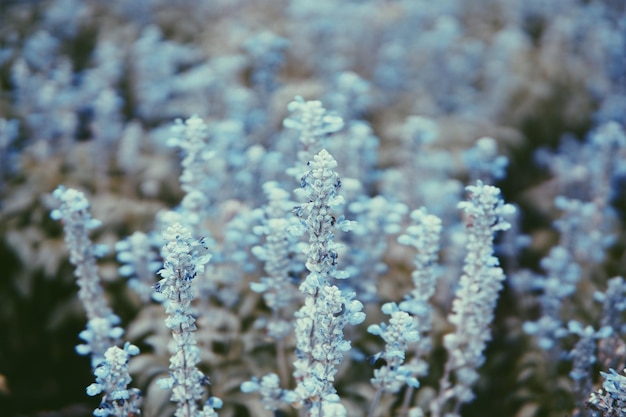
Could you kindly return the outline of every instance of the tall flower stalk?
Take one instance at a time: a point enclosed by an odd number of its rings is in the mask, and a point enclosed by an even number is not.
[[[339,402],[339,398],[334,387],[334,383],[337,367],[342,361],[345,353],[351,348],[350,342],[343,338],[343,329],[348,324],[360,324],[366,316],[361,310],[363,304],[353,299],[354,293],[342,293],[338,287],[332,284],[334,280],[349,277],[346,273],[337,269],[337,252],[338,246],[334,241],[334,233],[335,229],[348,230],[351,226],[351,222],[346,221],[343,216],[335,217],[337,207],[343,203],[343,199],[337,192],[340,186],[340,180],[335,170],[337,163],[326,150],[321,150],[308,164],[310,168],[302,178],[300,191],[305,194],[307,202],[295,208],[295,212],[302,220],[302,230],[308,232],[309,244],[305,252],[307,257],[306,266],[309,273],[300,286],[300,290],[305,296],[305,304],[296,314],[295,332],[297,347],[297,358],[294,364],[295,393],[299,404],[306,407],[308,416],[320,417],[329,413],[340,415],[345,414],[345,409]]]
[[[173,224],[163,234],[165,244],[162,250],[165,266],[158,272],[162,278],[156,285],[157,290],[163,294],[167,317],[164,324],[171,330],[175,346],[175,351],[170,359],[170,377],[158,381],[162,387],[172,389],[171,401],[178,403],[175,417],[213,417],[218,415],[214,408],[221,408],[221,400],[214,397],[209,398],[201,410],[198,405],[204,394],[203,386],[208,385],[210,380],[195,366],[200,362],[199,350],[193,332],[197,330],[191,304],[195,296],[191,281],[204,270],[205,265],[209,260],[211,255],[198,256],[196,248],[201,243],[192,239],[191,231],[179,224]]]
[[[277,182],[269,182],[264,184],[263,189],[268,199],[268,203],[263,210],[264,219],[263,224],[255,228],[256,233],[266,235],[264,244],[252,248],[253,254],[260,260],[264,262],[264,268],[267,275],[261,278],[259,282],[251,282],[251,289],[256,292],[262,293],[265,303],[272,311],[272,317],[261,321],[268,335],[276,341],[277,362],[280,378],[285,384],[289,379],[285,340],[292,332],[293,326],[293,310],[289,307],[296,305],[299,295],[296,285],[292,281],[292,276],[303,268],[301,262],[296,265],[299,260],[294,254],[296,248],[294,236],[289,233],[289,229],[297,219],[287,216],[293,207],[293,203],[289,198],[289,193],[278,186]]]
[[[406,384],[410,387],[419,388],[419,382],[415,376],[414,367],[404,365],[406,354],[409,344],[419,341],[419,333],[414,319],[405,311],[401,311],[395,303],[387,303],[382,306],[383,313],[390,315],[389,324],[385,323],[371,325],[367,328],[369,333],[380,336],[385,342],[385,349],[375,357],[385,360],[385,364],[381,368],[374,370],[374,377],[370,380],[377,390],[369,412],[368,417],[373,417],[380,399],[385,392],[395,394]]]
[[[449,318],[450,322],[456,326],[456,332],[444,336],[444,345],[448,353],[448,357],[440,383],[439,395],[431,404],[432,417],[447,416],[459,416],[460,406],[474,399],[472,387],[479,377],[477,370],[484,362],[483,352],[487,343],[491,338],[490,325],[493,320],[496,303],[505,276],[494,253],[494,235],[497,231],[506,230],[511,226],[503,217],[514,212],[514,207],[503,202],[498,188],[484,184],[479,180],[476,185],[465,187],[469,194],[469,201],[459,203],[459,208],[464,212],[467,234],[466,254],[463,272]],[[452,385],[451,378],[453,372],[456,382]],[[451,408],[451,412],[443,411],[446,406]]]
[[[436,291],[439,265],[438,260],[442,227],[441,219],[434,215],[428,213],[424,207],[411,212],[412,224],[408,227],[405,234],[399,236],[398,240],[401,244],[411,246],[417,251],[414,258],[414,269],[412,273],[413,289],[399,305],[400,310],[407,312],[413,317],[419,334],[419,339],[415,345],[414,354],[407,366],[412,368],[416,376],[425,376],[428,372],[428,366],[427,357],[432,349],[432,341],[430,335],[433,324],[433,308],[430,302]],[[414,386],[410,385],[405,391],[402,408],[400,415],[407,415],[414,391]]]
[[[78,295],[86,311],[88,321],[86,330],[80,332],[80,338],[87,342],[76,347],[77,352],[82,355],[91,354],[92,367],[95,368],[104,358],[105,351],[110,347],[117,344],[124,330],[116,325],[121,321],[113,312],[109,306],[101,284],[96,258],[106,252],[106,247],[94,245],[89,237],[89,231],[100,226],[101,222],[91,217],[89,203],[83,193],[74,189],[59,186],[52,194],[60,205],[57,209],[52,210],[50,215],[52,219],[61,221],[63,225],[66,244],[70,252],[70,261],[75,267],[75,274],[79,288]]]

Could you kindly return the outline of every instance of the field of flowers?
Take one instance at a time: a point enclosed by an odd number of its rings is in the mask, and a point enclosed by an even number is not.
[[[564,417],[626,416],[626,228],[626,3],[619,0],[111,0],[0,0],[0,283],[0,416],[110,416],[335,417]]]

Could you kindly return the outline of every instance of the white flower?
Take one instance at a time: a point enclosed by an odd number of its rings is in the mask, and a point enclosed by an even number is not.
[[[460,403],[470,401],[473,397],[471,386],[475,380],[475,371],[484,361],[483,351],[491,337],[489,326],[493,319],[496,302],[505,277],[502,269],[498,267],[498,260],[493,255],[493,241],[495,231],[505,230],[510,226],[504,219],[514,208],[501,200],[499,189],[479,182],[474,186],[468,186],[469,200],[458,205],[464,211],[468,238],[466,246],[467,250],[463,271],[449,319],[456,327],[455,333],[444,336],[444,345],[448,351],[449,358],[445,368],[456,373],[456,382],[454,389],[456,400]],[[446,399],[441,392],[435,406],[441,407]],[[449,380],[443,380],[442,385],[443,389],[449,388]]]
[[[80,290],[78,295],[86,311],[88,322],[87,329],[81,333],[81,338],[86,341],[87,345],[79,345],[76,349],[79,354],[92,354],[92,365],[95,366],[103,359],[106,349],[116,344],[123,333],[122,329],[116,326],[119,322],[119,318],[114,314],[108,304],[101,284],[96,261],[97,250],[90,240],[88,231],[98,226],[101,222],[92,218],[89,209],[89,203],[83,193],[79,191],[59,186],[52,194],[61,206],[50,213],[52,218],[63,222],[66,245],[70,251],[70,261],[75,267],[75,273]]]
[[[135,346],[127,342],[122,349],[116,346],[112,346],[106,350],[103,361],[97,367],[94,371],[96,378],[96,382],[87,387],[87,395],[94,396],[104,392],[103,401],[98,409],[94,410],[94,415],[103,416],[110,416],[129,417],[140,413],[141,393],[138,389],[132,388],[128,390],[127,386],[131,382],[131,378],[128,373],[128,367],[129,357],[139,354],[139,349]]]
[[[162,388],[172,388],[171,400],[177,403],[176,417],[195,417],[200,411],[197,405],[204,393],[203,385],[207,384],[207,379],[196,366],[200,361],[199,350],[192,332],[196,329],[195,318],[191,309],[191,303],[195,296],[191,283],[198,273],[204,271],[204,266],[210,259],[209,255],[199,256],[195,248],[201,246],[200,242],[193,240],[190,230],[177,223],[169,227],[163,234],[165,242],[162,252],[164,259],[164,267],[159,273],[162,278],[157,285],[157,289],[165,296],[166,309],[167,317],[165,321],[166,325],[172,332],[173,339],[176,345],[175,353],[170,359],[170,377],[160,382]],[[210,405],[205,405],[201,413],[209,416],[216,415]]]
[[[370,325],[367,329],[369,333],[380,336],[385,342],[385,350],[375,357],[383,358],[386,362],[384,366],[374,371],[374,377],[371,381],[374,386],[390,393],[395,393],[399,391],[405,383],[414,386],[419,385],[412,368],[402,366],[405,359],[405,353],[408,348],[408,344],[419,341],[419,333],[414,320],[408,313],[399,310],[395,303],[387,303],[383,305],[382,311],[386,314],[391,314],[389,324],[383,323],[376,325]]]

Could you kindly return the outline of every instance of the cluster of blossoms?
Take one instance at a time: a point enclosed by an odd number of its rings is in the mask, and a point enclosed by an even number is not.
[[[285,51],[289,45],[289,40],[281,37],[269,31],[264,31],[247,40],[244,45],[246,51],[253,61],[253,69],[250,77],[253,85],[258,92],[261,98],[265,101],[269,100],[270,94],[278,87],[277,74],[285,59]]]
[[[79,336],[85,343],[76,346],[76,352],[81,355],[87,355],[91,354],[92,367],[97,366],[103,359],[105,351],[111,346],[117,343],[123,335],[124,331],[121,327],[117,326],[120,322],[119,317],[112,313],[106,317],[95,317],[87,321],[86,329],[79,332]]]
[[[600,412],[606,417],[622,417],[626,416],[626,378],[623,374],[617,373],[614,369],[610,369],[610,373],[600,372],[604,380],[602,389],[597,392],[592,394],[588,402],[588,404],[591,408]]]
[[[396,393],[406,384],[415,388],[419,387],[419,382],[415,376],[412,368],[407,366],[403,366],[409,343],[413,343],[419,341],[419,333],[414,320],[408,313],[401,311],[395,303],[385,303],[382,308],[383,313],[391,315],[388,325],[385,323],[370,325],[367,332],[379,336],[385,341],[385,350],[376,356],[385,360],[385,365],[374,371],[374,377],[371,382],[375,387],[382,391],[390,393]]]
[[[200,361],[199,350],[193,333],[196,329],[195,320],[191,304],[195,296],[191,281],[204,271],[205,264],[209,261],[211,255],[198,256],[195,247],[201,244],[192,238],[191,232],[180,224],[176,224],[169,227],[162,235],[166,243],[163,248],[164,266],[159,272],[162,278],[155,287],[163,294],[167,317],[164,324],[171,330],[176,347],[170,362],[170,377],[160,380],[159,384],[164,388],[172,389],[171,400],[177,403],[176,417],[216,417],[215,408],[221,408],[221,400],[211,397],[200,411],[197,403],[202,399],[204,392],[203,386],[209,383],[208,379],[196,366]]]
[[[300,290],[305,296],[305,304],[296,314],[295,332],[297,347],[297,359],[294,364],[294,376],[297,385],[295,391],[300,403],[304,404],[309,410],[310,416],[329,415],[322,411],[331,402],[335,410],[343,409],[333,385],[338,365],[342,362],[344,354],[350,349],[350,342],[343,338],[343,328],[348,324],[357,325],[365,319],[361,303],[353,299],[354,293],[343,293],[332,281],[349,277],[345,272],[337,270],[337,245],[334,241],[334,229],[348,230],[352,225],[341,216],[337,219],[334,215],[336,208],[343,203],[343,198],[336,193],[340,186],[340,181],[335,170],[337,163],[326,150],[321,150],[309,163],[310,169],[302,178],[300,191],[304,193],[308,202],[300,205],[294,210],[299,217],[303,218],[300,232],[307,231],[309,235],[309,244],[305,252],[307,257],[306,264],[309,273],[300,286]]]
[[[263,189],[268,199],[267,205],[261,210],[263,218],[262,224],[254,228],[254,232],[265,236],[265,241],[263,245],[254,246],[251,251],[258,259],[264,262],[264,268],[267,275],[260,278],[260,282],[251,282],[250,287],[254,292],[262,293],[265,303],[273,312],[270,318],[263,317],[257,320],[257,326],[266,329],[268,336],[276,340],[277,360],[281,380],[287,381],[289,377],[285,347],[285,338],[292,333],[292,327],[293,311],[290,307],[296,304],[299,294],[293,279],[303,268],[302,261],[296,254],[296,239],[288,230],[298,220],[293,216],[289,216],[294,203],[290,199],[289,193],[282,189],[277,183],[272,181],[264,184]]]
[[[340,72],[334,79],[332,84],[333,88],[328,91],[325,96],[324,101],[328,106],[336,111],[345,120],[362,120],[365,113],[371,106],[371,96],[368,95],[372,88],[371,83],[355,72],[349,70]]]
[[[290,201],[288,193],[282,189],[274,182],[269,182],[262,186],[269,200],[264,212],[264,220],[262,225],[256,227],[254,231],[259,234],[265,235],[265,245],[252,247],[253,254],[260,260],[264,262],[264,266],[267,276],[261,278],[259,282],[251,282],[251,289],[256,292],[262,293],[266,304],[272,311],[272,317],[266,324],[268,335],[277,340],[285,338],[291,331],[292,326],[289,319],[284,316],[284,310],[291,305],[296,297],[297,290],[292,283],[292,277],[296,271],[301,270],[300,264],[296,265],[294,260],[295,240],[289,229],[295,223],[289,220],[288,214],[294,203]]]
[[[467,252],[461,278],[449,319],[450,323],[456,326],[456,332],[444,336],[444,345],[448,353],[448,358],[441,381],[439,396],[432,404],[431,408],[433,416],[440,416],[445,403],[452,399],[454,403],[452,415],[458,415],[461,404],[471,401],[474,397],[471,387],[478,378],[477,368],[481,366],[484,361],[483,351],[491,337],[489,326],[493,320],[495,307],[505,276],[493,251],[494,233],[508,229],[511,225],[504,219],[515,211],[514,207],[503,202],[498,188],[484,184],[479,181],[475,185],[466,187],[469,194],[469,201],[459,203],[459,208],[464,211],[467,233]],[[452,386],[449,379],[451,371],[455,373],[456,383]]]
[[[589,159],[589,177],[591,184],[593,199],[597,201],[602,208],[610,209],[610,200],[615,197],[615,190],[612,186],[612,180],[619,175],[624,175],[625,171],[623,162],[626,158],[626,134],[622,126],[616,122],[612,121],[600,125],[590,136],[588,140],[591,154],[598,157]]]
[[[141,395],[140,389],[132,388],[126,388],[131,381],[131,378],[128,372],[128,367],[129,357],[139,354],[139,349],[130,343],[126,342],[123,348],[112,346],[105,352],[104,359],[95,369],[96,382],[87,387],[87,394],[91,396],[103,394],[101,405],[94,412],[94,416],[99,417],[115,416],[120,417],[132,417],[140,415]]]
[[[527,333],[535,336],[538,344],[542,349],[550,351],[556,348],[556,341],[568,334],[560,318],[560,310],[564,299],[574,293],[581,273],[579,265],[573,261],[569,252],[561,246],[553,247],[548,256],[541,260],[541,265],[546,272],[545,280],[537,283],[543,290],[543,294],[538,298],[542,311],[542,315],[538,320],[533,322],[529,321],[524,323],[523,329]]]
[[[509,162],[507,157],[499,154],[496,140],[490,137],[484,137],[477,140],[475,146],[467,150],[464,154],[464,160],[472,181],[479,180],[489,184],[502,179],[506,176],[506,170]]]
[[[600,324],[602,329],[609,329],[610,334],[600,340],[598,348],[598,357],[605,369],[619,369],[624,366],[624,361],[626,357],[626,344],[622,338],[622,336],[626,330],[626,325],[623,319],[623,314],[626,309],[626,281],[621,277],[614,277],[608,281],[608,285],[605,292],[595,292],[594,299],[603,304],[602,320]]]
[[[623,313],[626,309],[624,298],[626,291],[626,285],[622,277],[616,277],[608,280],[608,286],[605,292],[596,292],[594,297],[596,301],[603,303],[603,310],[600,329],[596,333],[590,325],[582,331],[582,324],[570,324],[570,332],[579,334],[580,338],[570,356],[573,360],[572,371],[569,376],[574,380],[575,392],[579,398],[589,397],[585,404],[579,399],[578,404],[578,410],[582,410],[587,407],[599,412],[606,417],[626,416],[626,376],[617,373],[614,369],[623,369],[626,346],[622,338],[624,332]],[[593,366],[597,360],[604,369],[610,369],[609,373],[601,372],[604,381],[601,389],[591,393]]]
[[[389,200],[379,195],[371,198],[361,198],[349,204],[348,209],[351,217],[355,219],[356,225],[351,234],[350,244],[344,256],[348,265],[345,270],[352,276],[360,277],[347,283],[359,295],[359,299],[366,304],[377,302],[380,297],[377,285],[380,277],[388,271],[388,266],[385,258],[388,248],[388,240],[385,236],[394,235],[400,231],[402,222],[408,210],[407,206],[400,202]]]
[[[561,217],[554,222],[554,226],[560,235],[560,245],[570,252],[576,262],[583,266],[598,264],[604,261],[607,249],[611,247],[615,241],[614,229],[615,225],[611,214],[602,212],[603,208],[599,204],[600,200],[587,202],[562,196],[557,196],[554,203],[556,208],[562,211]]]
[[[608,337],[612,332],[609,327],[604,327],[597,331],[590,325],[584,326],[575,320],[571,320],[568,324],[568,329],[570,333],[578,336],[579,338],[574,347],[567,355],[572,361],[572,368],[569,375],[573,382],[573,391],[576,396],[576,409],[573,414],[574,417],[581,417],[586,415],[585,408],[585,400],[589,395],[592,390],[593,382],[591,378],[593,371],[593,367],[597,360],[596,353],[596,340]]]
[[[300,287],[301,292],[313,296],[318,288],[329,283],[334,279],[343,279],[348,278],[348,274],[343,271],[337,270],[337,250],[340,245],[334,242],[334,230],[349,231],[355,224],[342,216],[334,217],[335,209],[344,203],[343,197],[337,193],[341,185],[339,177],[335,170],[337,164],[334,158],[325,150],[321,150],[309,163],[310,170],[305,173],[301,180],[301,188],[295,191],[304,195],[306,201],[295,208],[296,215],[301,218],[306,217],[299,226],[291,229],[295,234],[309,232],[309,245],[306,250],[306,268],[310,272]]]
[[[338,115],[328,111],[323,107],[321,102],[316,100],[306,101],[298,95],[293,101],[288,104],[287,108],[290,113],[289,117],[284,119],[283,124],[284,128],[294,129],[299,131],[300,150],[296,153],[299,165],[287,170],[287,173],[299,179],[306,167],[307,163],[311,160],[314,155],[321,151],[324,145],[323,140],[326,136],[340,130],[344,125],[343,119]]]
[[[563,211],[562,217],[553,223],[560,236],[559,244],[551,249],[548,255],[540,261],[545,273],[544,280],[536,280],[536,286],[544,292],[539,297],[542,315],[537,321],[524,323],[524,329],[527,333],[535,336],[540,347],[558,356],[559,346],[556,342],[569,333],[560,318],[563,302],[575,293],[580,279],[588,273],[589,268],[600,263],[604,260],[607,249],[614,243],[615,236],[612,232],[610,218],[603,214],[598,204],[599,200],[586,202],[558,195],[555,199],[555,207]]]
[[[1,103],[15,119],[0,122],[0,192],[7,162],[16,163],[31,155],[62,162],[61,176],[79,174],[82,182],[92,184],[92,177],[83,177],[82,152],[89,152],[96,189],[112,187],[111,200],[125,184],[133,200],[169,194],[168,174],[159,163],[163,150],[144,140],[159,139],[164,120],[194,111],[201,115],[177,121],[170,141],[182,157],[182,203],[163,218],[166,242],[158,294],[167,310],[166,333],[173,332],[171,375],[161,383],[170,388],[180,415],[214,415],[220,400],[214,399],[201,411],[207,380],[197,368],[201,352],[228,377],[246,365],[266,367],[270,346],[257,344],[259,326],[276,344],[277,371],[241,385],[244,392],[259,391],[265,409],[276,411],[282,403],[301,404],[300,415],[344,416],[367,401],[363,388],[336,371],[352,346],[378,352],[362,327],[351,335],[344,328],[364,321],[362,301],[373,309],[392,292],[399,303],[382,306],[390,321],[368,329],[383,340],[386,365],[374,372],[373,384],[382,392],[405,390],[405,401],[429,369],[427,359],[444,326],[433,325],[434,306],[447,306],[458,287],[450,322],[456,331],[444,338],[449,361],[430,417],[456,417],[461,403],[469,402],[490,333],[488,327],[504,276],[493,254],[493,233],[509,226],[499,217],[513,209],[498,202],[497,189],[479,184],[469,188],[473,200],[463,203],[468,229],[457,233],[455,208],[463,189],[459,176],[490,184],[504,177],[508,162],[492,138],[481,138],[462,156],[466,166],[458,168],[462,135],[468,131],[496,132],[527,151],[538,142],[523,137],[539,125],[539,137],[556,133],[552,122],[579,130],[592,121],[619,120],[599,127],[577,160],[569,160],[571,149],[558,151],[567,160],[562,173],[576,194],[564,193],[555,206],[566,213],[556,227],[569,246],[559,245],[540,263],[546,274],[540,288],[527,286],[524,295],[544,316],[523,326],[545,349],[553,349],[567,329],[563,306],[570,300],[581,306],[574,293],[605,278],[583,265],[604,262],[615,271],[618,255],[606,252],[613,243],[622,244],[617,214],[606,209],[621,197],[615,174],[624,173],[626,102],[626,22],[622,0],[492,1],[487,9],[471,2],[293,0],[280,2],[113,1],[110,8],[95,0],[49,0],[43,2],[12,2],[0,52],[0,71],[8,90]],[[55,197],[72,207],[53,211],[52,217],[63,220],[89,322],[77,351],[92,355],[100,385],[123,360],[123,351],[111,347],[123,334],[99,284],[95,260],[100,251],[85,236],[98,223],[89,217],[88,204],[73,190],[56,190]],[[593,365],[597,333],[592,326],[568,330],[579,335],[571,376],[585,390],[590,367],[623,370],[626,351],[623,340],[623,282],[613,281],[604,297],[603,336]],[[150,249],[150,237],[137,233],[117,245],[120,273],[148,304],[158,261]],[[392,284],[409,269],[386,244],[404,227],[409,209],[421,207],[400,242],[416,250],[412,292]],[[292,87],[327,98],[326,104],[297,97],[288,106],[289,115],[279,130],[277,104]],[[251,210],[260,204],[259,184],[288,177],[302,182],[298,198],[287,195],[284,184],[265,186],[270,201],[264,210]],[[210,247],[216,274],[202,273],[209,257],[198,256],[196,239],[209,231],[217,237]],[[125,26],[112,35],[92,26],[100,20]],[[334,236],[353,227],[339,212],[346,198],[346,216],[360,224],[347,238]],[[442,224],[446,224],[444,262],[437,265]],[[285,360],[292,345],[296,345],[293,382]],[[131,325],[148,330],[145,305]],[[255,408],[245,411],[236,403],[223,414],[255,414]],[[150,334],[157,359],[167,344]],[[465,252],[463,236],[468,235],[468,252],[460,284],[456,285]],[[107,396],[118,403],[125,396],[121,387]],[[422,406],[432,391],[429,387],[416,398]],[[278,32],[257,31],[269,21]],[[516,303],[501,310],[505,314],[516,314]],[[574,99],[556,107],[564,92]],[[342,169],[342,198],[335,160]],[[292,219],[284,207],[298,204]],[[513,371],[495,378],[514,380]],[[192,22],[171,16],[192,14]],[[235,357],[240,346],[250,357]],[[542,402],[535,414],[546,415]],[[309,241],[296,242],[299,232]],[[94,385],[90,392],[108,392]],[[135,351],[124,347],[126,358]],[[577,317],[595,317],[587,311]],[[216,347],[212,353],[198,347]]]
[[[158,297],[158,293],[154,293],[153,289],[154,277],[155,273],[160,269],[161,264],[157,259],[157,253],[152,250],[152,241],[149,235],[137,231],[127,238],[116,243],[115,248],[117,251],[117,259],[122,265],[118,270],[119,274],[124,277],[128,277],[128,286],[136,292],[143,303],[149,303],[154,296]]]
[[[294,364],[294,374],[297,384],[295,392],[299,401],[309,408],[312,416],[317,416],[317,407],[321,407],[323,402],[338,402],[339,398],[333,385],[338,366],[343,360],[344,355],[351,349],[351,343],[343,338],[343,330],[347,324],[354,325],[360,324],[365,319],[365,314],[361,310],[363,305],[358,301],[352,299],[355,294],[342,294],[338,287],[329,285],[319,287],[317,297],[307,297],[304,306],[295,314],[296,320],[295,329],[297,344],[297,358]]]
[[[186,215],[185,219],[192,227],[200,224],[209,211],[210,202],[207,196],[212,195],[210,185],[212,179],[208,170],[211,165],[206,163],[215,157],[215,152],[209,148],[209,129],[203,120],[197,116],[193,116],[184,121],[177,119],[176,124],[172,129],[173,136],[168,141],[169,146],[181,148],[185,155],[181,163],[183,171],[180,177],[180,183],[185,195],[181,203],[181,208]]]
[[[435,295],[437,284],[437,279],[439,275],[439,266],[438,262],[442,224],[441,219],[433,214],[429,214],[424,207],[413,211],[410,216],[412,221],[411,225],[407,227],[406,232],[398,237],[398,242],[404,245],[411,246],[416,250],[414,261],[414,270],[411,275],[414,287],[411,291],[399,305],[399,309],[410,314],[414,320],[419,337],[415,344],[414,354],[409,361],[407,365],[412,371],[415,376],[425,376],[428,372],[428,363],[426,358],[432,349],[432,341],[431,334],[433,323],[433,309],[430,299]],[[405,393],[404,408],[408,407],[414,386],[410,385]]]
[[[414,258],[414,270],[412,274],[412,279],[414,287],[410,294],[399,305],[401,310],[406,311],[418,318],[418,324],[421,338],[430,330],[432,323],[432,306],[429,300],[436,292],[438,260],[440,246],[439,242],[442,228],[441,221],[437,216],[428,213],[423,207],[411,213],[412,224],[408,227],[405,234],[399,236],[398,241],[402,244],[414,247],[417,252]]]
[[[282,403],[290,403],[294,401],[295,397],[292,391],[287,390],[280,388],[280,379],[278,375],[273,373],[271,373],[262,377],[260,381],[254,376],[252,380],[244,382],[241,386],[241,391],[247,393],[258,392],[261,398],[261,402],[266,410],[276,411]]]
[[[86,311],[88,321],[87,329],[81,332],[80,337],[87,343],[77,346],[77,353],[85,355],[92,354],[92,367],[97,366],[104,357],[105,351],[118,342],[123,333],[123,329],[117,326],[120,321],[110,308],[101,285],[96,259],[105,253],[107,247],[93,245],[89,237],[89,231],[100,226],[101,222],[91,217],[89,203],[83,193],[74,189],[59,186],[52,194],[60,205],[57,209],[52,210],[50,215],[52,219],[61,221],[63,225],[66,244],[70,251],[70,261],[75,267],[75,274],[79,288],[78,295]]]

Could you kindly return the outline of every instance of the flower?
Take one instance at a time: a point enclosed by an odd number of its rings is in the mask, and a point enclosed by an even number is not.
[[[337,270],[337,245],[334,241],[334,233],[335,229],[348,230],[353,224],[341,216],[335,217],[337,207],[343,203],[343,199],[337,192],[341,184],[335,169],[337,163],[329,153],[323,149],[308,163],[309,169],[302,177],[300,192],[304,194],[307,202],[296,207],[294,211],[301,219],[302,227],[309,233],[309,243],[305,250],[308,275],[300,286],[300,290],[305,296],[304,305],[296,313],[295,332],[298,356],[294,364],[294,377],[297,385],[294,392],[300,403],[306,404],[312,416],[321,412],[327,402],[338,403],[339,398],[333,385],[338,365],[342,362],[344,355],[351,347],[350,342],[344,339],[343,330],[346,325],[362,323],[366,315],[361,311],[363,306],[359,301],[354,300],[354,293],[344,293],[336,286],[331,284],[334,280],[348,278],[347,274]],[[341,415],[338,410],[332,414]]]
[[[413,368],[409,367],[403,366],[407,349],[409,343],[413,343],[418,341],[420,337],[415,321],[408,313],[401,311],[395,303],[387,303],[383,305],[383,313],[392,315],[388,325],[385,323],[370,325],[367,329],[369,333],[380,336],[385,342],[385,349],[375,357],[385,359],[385,365],[374,371],[374,378],[371,379],[372,384],[377,388],[389,393],[396,393],[402,388],[404,384],[408,384],[416,388],[420,385],[413,373]]]
[[[70,261],[75,267],[75,274],[79,288],[78,295],[86,311],[88,322],[87,329],[79,336],[88,344],[76,346],[77,353],[85,355],[92,354],[92,367],[97,366],[101,361],[107,348],[116,344],[123,333],[122,329],[116,326],[120,321],[108,305],[101,282],[96,261],[96,256],[99,251],[89,238],[89,231],[99,226],[101,222],[91,217],[89,203],[83,193],[77,190],[60,186],[51,194],[60,205],[57,209],[52,210],[50,217],[63,223],[66,244],[70,251]]]
[[[94,412],[94,416],[104,417],[108,416],[127,417],[131,417],[140,414],[141,396],[141,391],[135,388],[126,388],[131,381],[128,371],[129,357],[139,354],[139,349],[127,341],[122,349],[114,345],[107,349],[104,355],[104,360],[98,364],[94,371],[96,378],[96,382],[87,387],[87,394],[93,396],[103,393],[103,398],[101,404]]]
[[[315,100],[311,101],[305,101],[302,97],[298,96],[288,104],[287,108],[290,114],[283,122],[284,128],[299,130],[299,141],[302,149],[298,152],[298,165],[287,170],[287,173],[299,179],[302,174],[306,169],[306,165],[309,160],[323,148],[323,139],[328,135],[338,131],[344,127],[344,120],[338,115],[325,109],[320,101]]]
[[[432,404],[433,415],[438,417],[444,404],[450,399],[459,403],[470,402],[474,397],[471,387],[478,378],[477,368],[481,366],[485,359],[483,353],[487,343],[491,337],[489,326],[493,320],[495,307],[505,276],[493,251],[495,232],[508,229],[510,225],[504,218],[514,212],[514,207],[503,202],[498,188],[477,181],[476,185],[466,187],[470,199],[457,205],[464,212],[467,232],[466,257],[455,300],[453,301],[452,312],[448,317],[450,323],[456,326],[455,333],[444,335],[444,345],[449,354],[441,382],[439,397]],[[455,373],[457,383],[451,388],[449,379],[451,371]]]
[[[192,286],[192,281],[198,274],[203,272],[205,265],[210,259],[210,255],[198,256],[196,247],[201,246],[201,242],[193,240],[190,230],[177,223],[169,227],[163,234],[165,244],[162,250],[162,254],[164,258],[164,267],[159,272],[162,278],[155,287],[164,295],[167,317],[164,324],[172,331],[173,340],[176,346],[174,353],[170,359],[170,377],[159,381],[162,387],[172,389],[171,400],[177,403],[176,417],[216,416],[213,405],[221,403],[215,400],[204,405],[203,410],[199,409],[198,404],[204,393],[203,386],[208,384],[208,379],[196,366],[200,361],[199,351],[193,333],[196,329],[195,320],[191,305],[195,296]]]
[[[334,278],[342,279],[347,277],[343,272],[336,270],[338,245],[334,241],[334,229],[347,230],[353,228],[353,223],[340,216],[334,215],[337,207],[343,203],[343,197],[337,193],[341,185],[338,174],[334,170],[338,164],[326,150],[321,150],[309,164],[310,170],[305,173],[301,180],[301,189],[297,190],[305,196],[307,202],[296,207],[294,211],[298,217],[307,219],[301,221],[302,225],[309,233],[309,245],[305,252],[307,258],[305,267],[311,272],[299,288],[303,293],[313,295],[316,289],[330,282]]]
[[[155,294],[153,290],[154,276],[162,264],[157,260],[157,255],[152,247],[152,240],[149,235],[141,232],[134,232],[132,235],[123,240],[118,241],[115,246],[117,253],[117,260],[123,264],[118,270],[121,276],[129,277],[128,282],[129,287],[135,291],[139,296],[142,302],[149,303],[152,298]]]

